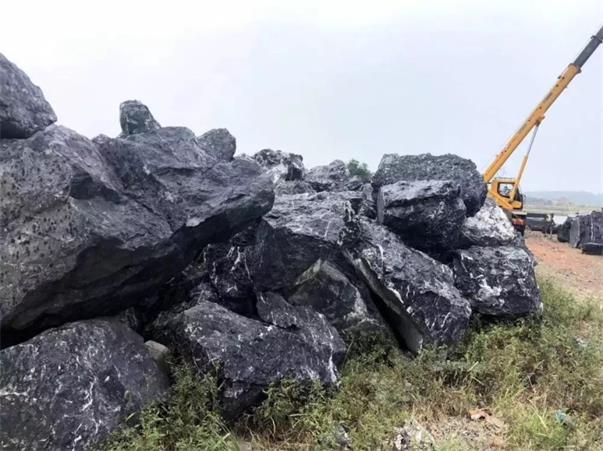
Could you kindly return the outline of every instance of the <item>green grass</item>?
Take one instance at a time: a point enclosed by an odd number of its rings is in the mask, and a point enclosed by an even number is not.
[[[227,427],[216,413],[218,388],[214,377],[199,381],[189,368],[179,367],[172,396],[166,406],[150,408],[142,415],[141,425],[126,430],[115,437],[108,448],[123,450],[182,449],[238,449],[237,440],[251,443],[253,449],[339,449],[345,442],[355,449],[392,449],[392,442],[402,427],[423,430],[427,449],[456,450],[497,448],[522,450],[561,449],[603,449],[603,312],[597,301],[578,301],[545,279],[540,283],[545,309],[542,318],[519,321],[511,324],[477,325],[456,350],[429,349],[413,360],[386,343],[376,342],[371,352],[350,357],[345,365],[339,390],[329,394],[318,385],[304,386],[287,381],[268,390],[266,401],[254,412]],[[486,408],[497,420],[496,424],[470,420],[467,413],[474,408]]]
[[[116,433],[108,443],[104,444],[103,449],[110,450],[150,451],[155,450],[211,450],[238,449],[236,441],[218,413],[218,401],[219,386],[215,377],[210,374],[200,378],[191,366],[175,363],[172,367],[174,382],[168,399],[164,404],[154,405],[143,411],[135,425]]]

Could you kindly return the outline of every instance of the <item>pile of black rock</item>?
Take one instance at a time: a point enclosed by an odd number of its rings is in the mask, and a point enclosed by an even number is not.
[[[573,247],[581,249],[583,253],[598,255],[603,254],[603,210],[598,211],[593,211],[589,214],[579,215],[572,217],[568,217],[565,221],[559,228],[557,232],[557,237],[560,242],[567,242]]]
[[[393,335],[407,351],[418,354],[425,345],[452,345],[462,338],[473,315],[511,319],[540,312],[542,306],[533,270],[534,260],[502,211],[486,198],[486,187],[472,162],[454,155],[385,155],[371,180],[351,175],[342,161],[306,170],[301,155],[265,149],[252,156],[235,155],[235,139],[226,129],[216,129],[199,136],[184,127],[161,127],[146,106],[134,100],[120,106],[121,136],[88,138],[55,123],[56,116],[39,89],[15,66],[0,54],[0,304],[2,347],[0,354],[0,444],[7,449],[83,449],[106,438],[123,420],[153,401],[165,398],[170,382],[163,363],[167,352],[193,363],[200,373],[218,370],[224,416],[234,418],[262,401],[265,388],[286,378],[335,385],[350,342],[371,334]]]

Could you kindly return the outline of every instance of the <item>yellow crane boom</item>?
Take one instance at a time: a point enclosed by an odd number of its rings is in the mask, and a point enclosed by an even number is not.
[[[504,209],[511,212],[523,209],[523,200],[518,188],[527,163],[529,152],[524,156],[518,175],[515,179],[511,178],[499,179],[495,178],[499,171],[529,133],[534,129],[534,136],[547,111],[576,75],[581,72],[581,68],[603,41],[603,26],[597,34],[593,35],[587,45],[574,61],[570,64],[558,78],[555,84],[511,138],[484,173],[484,181],[488,184],[489,195]]]

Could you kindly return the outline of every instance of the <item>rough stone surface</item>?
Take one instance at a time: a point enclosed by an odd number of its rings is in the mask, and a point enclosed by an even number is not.
[[[459,250],[453,264],[456,285],[459,289],[471,302],[473,310],[478,313],[505,318],[516,318],[539,312],[542,308],[539,291],[535,278],[532,257],[521,248],[511,246],[491,247],[479,247],[475,246],[465,250]]]
[[[559,227],[557,231],[557,237],[558,241],[563,242],[569,242],[570,238],[570,232],[573,219],[572,217],[567,217],[565,221]]]
[[[129,100],[121,103],[120,106],[120,123],[122,132],[120,136],[125,137],[131,135],[153,131],[158,129],[162,126],[156,121],[147,106],[137,100]]]
[[[24,343],[0,351],[0,448],[15,450],[28,450],[39,449],[84,450],[105,439],[130,415],[139,411],[147,404],[163,397],[169,388],[167,376],[150,356],[141,337],[119,322],[97,319],[67,324],[59,328],[49,330]]]
[[[602,210],[596,211],[591,212],[590,217],[590,225],[589,229],[583,239],[584,243],[594,243],[603,244],[603,208]]]
[[[51,126],[26,140],[0,141],[0,265],[0,310],[4,339],[17,330],[38,330],[72,320],[117,312],[135,303],[180,273],[206,244],[226,239],[256,220],[271,208],[274,196],[272,183],[256,163],[242,160],[209,164],[212,160],[195,144],[194,135],[185,129],[170,128],[131,136],[126,139],[98,138],[94,143],[66,128]]]
[[[429,180],[447,180],[460,184],[462,197],[467,210],[467,215],[471,216],[478,212],[485,200],[487,191],[483,178],[472,161],[455,155],[449,154],[438,156],[434,156],[430,154],[414,155],[385,154],[382,158],[378,168],[373,177],[372,183],[376,187],[391,184],[400,181]]]
[[[224,128],[220,128],[216,129],[213,129],[205,133],[197,138],[200,147],[206,152],[211,155],[213,155],[222,161],[231,161],[236,151],[236,140],[234,136],[232,136],[228,130]]]
[[[377,213],[379,222],[385,225],[401,237],[405,243],[422,250],[439,249],[451,249],[457,245],[462,224],[465,219],[466,208],[461,198],[459,185],[449,181],[418,180],[409,182],[404,181],[382,186],[379,190],[377,202]]]
[[[168,374],[169,370],[169,365],[168,361],[170,354],[170,352],[168,348],[162,344],[152,340],[149,340],[144,343],[149,355],[158,365],[161,368]]]
[[[193,132],[185,127],[164,127],[151,132],[133,134],[121,139],[115,139],[100,135],[94,138],[93,142],[100,148],[104,156],[113,166],[117,165],[117,159],[124,158],[124,167],[117,167],[116,172],[123,178],[129,172],[136,170],[141,171],[131,175],[133,179],[124,181],[126,187],[130,187],[134,182],[140,183],[142,177],[147,182],[155,177],[164,176],[160,182],[165,182],[173,172],[183,173],[205,171],[219,163],[224,163],[216,155],[208,153],[201,148]],[[140,155],[146,150],[149,155]],[[236,162],[240,165],[244,162]],[[142,164],[142,168],[136,167]]]
[[[351,191],[353,191],[362,190],[365,185],[370,181],[370,177],[363,177],[356,175],[351,177],[350,177],[345,184],[345,189]]]
[[[471,312],[469,301],[463,298],[455,286],[452,270],[419,251],[408,247],[392,232],[367,220],[360,218],[359,225],[360,240],[354,247],[350,247],[348,257],[355,267],[360,276],[380,299],[387,310],[391,325],[411,351],[418,353],[426,343],[444,344],[454,343],[462,337],[468,325]]]
[[[298,278],[319,259],[337,264],[343,261],[340,249],[342,237],[345,232],[346,221],[354,215],[363,201],[362,194],[358,192],[340,192],[336,193],[326,193],[291,195],[284,195],[277,197],[272,210],[265,216],[258,228],[254,252],[252,270],[253,278],[260,291],[278,291],[292,286]]]
[[[314,193],[316,192],[309,183],[303,180],[278,180],[275,185],[275,195],[292,194]]]
[[[27,75],[0,53],[0,139],[21,139],[28,138],[37,132],[56,122],[57,118],[51,106],[45,99],[41,89],[32,83]]]
[[[360,213],[367,217],[373,219],[377,219],[377,205],[378,189],[376,192],[373,188],[372,184],[366,183],[358,190],[362,193],[363,201]]]
[[[569,234],[569,244],[573,247],[579,247],[581,238],[581,229],[585,228],[586,226],[587,219],[585,215],[580,215],[573,218],[571,222]]]
[[[603,244],[603,211],[594,211],[589,214],[578,216],[572,219],[569,235],[569,243],[574,247],[582,248],[582,245],[588,243],[598,243]]]
[[[485,203],[475,216],[466,218],[461,229],[461,241],[464,246],[497,246],[510,245],[515,242],[517,234],[505,212],[491,199],[486,199]]]
[[[281,180],[290,181],[304,179],[305,169],[303,162],[303,158],[301,155],[284,152],[280,150],[264,149],[254,154],[252,158],[268,172],[275,183]]]
[[[277,294],[260,295],[258,311],[262,321],[251,319],[237,314],[217,304],[202,301],[194,307],[172,317],[155,329],[154,335],[171,348],[185,355],[203,373],[215,368],[223,382],[221,395],[224,414],[231,419],[260,402],[264,395],[263,391],[270,385],[286,379],[294,379],[301,382],[318,381],[328,385],[336,384],[339,378],[338,367],[343,361],[345,346],[335,329],[330,326],[324,317],[307,308],[292,307]]]
[[[336,160],[327,165],[314,167],[307,172],[305,179],[315,191],[319,192],[324,191],[340,191],[347,190],[346,185],[350,180],[350,176],[345,163],[340,160]],[[361,185],[356,184],[357,188]]]
[[[257,224],[254,223],[243,231],[235,235],[227,242],[212,244],[206,247],[202,254],[203,266],[208,276],[209,281],[218,298],[217,302],[238,313],[247,316],[251,315],[255,308],[255,288],[250,269],[253,265],[253,247],[255,243]]]
[[[142,333],[143,327],[143,319],[140,311],[135,307],[129,307],[124,310],[113,316],[113,319],[118,321],[125,325],[134,331],[138,333]]]
[[[362,284],[355,285],[348,277],[332,264],[327,261],[318,260],[300,276],[291,290],[292,294],[286,298],[290,304],[309,307],[325,316],[330,323],[345,337],[352,337],[357,333],[386,331],[387,327],[373,303],[368,289]]]
[[[215,303],[220,305],[222,301],[218,296],[213,287],[210,283],[203,281],[187,293],[184,300],[173,304],[164,308],[149,317],[144,332],[145,337],[150,337],[157,336],[156,331],[166,329],[168,324],[174,316],[178,315],[189,309],[194,307],[200,303],[205,302]],[[180,350],[175,349],[176,353]]]

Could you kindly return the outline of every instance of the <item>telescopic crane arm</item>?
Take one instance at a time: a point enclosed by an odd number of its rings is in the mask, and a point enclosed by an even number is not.
[[[565,70],[558,78],[557,82],[538,105],[508,142],[493,162],[487,169],[484,174],[484,179],[486,183],[490,183],[501,168],[533,128],[539,125],[544,118],[546,112],[572,80],[580,72],[583,65],[589,58],[603,41],[603,26],[594,37],[593,35],[587,45],[574,61]],[[522,173],[526,162],[524,158],[520,172]],[[514,187],[514,193],[518,187]]]

